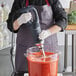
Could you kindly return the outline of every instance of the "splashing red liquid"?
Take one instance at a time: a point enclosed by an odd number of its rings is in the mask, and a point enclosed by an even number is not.
[[[58,58],[52,58],[51,56],[55,54],[50,52],[45,52],[46,57],[45,60],[46,61],[43,61],[44,57],[43,59],[41,52],[34,52],[36,53],[32,53],[30,56],[30,53],[27,57],[28,61],[28,64],[29,76],[57,76],[58,66],[58,62],[59,56],[56,57]]]

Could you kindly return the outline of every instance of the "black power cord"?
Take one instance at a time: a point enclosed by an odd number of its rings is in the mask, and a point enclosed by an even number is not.
[[[10,53],[11,57],[10,58],[12,66],[13,71],[11,75],[12,76],[14,76],[15,72],[16,72],[15,69],[13,61],[13,58],[14,54],[13,56],[14,44],[13,42],[14,38],[14,33],[12,31],[12,34],[11,45]]]

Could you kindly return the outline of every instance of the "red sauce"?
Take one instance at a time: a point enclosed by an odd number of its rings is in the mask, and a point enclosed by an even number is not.
[[[58,70],[58,56],[56,60],[52,61],[53,60],[51,57],[47,57],[47,58],[45,58],[45,61],[43,61],[44,60],[44,58],[40,58],[41,57],[41,53],[39,52],[33,53],[32,55],[34,55],[34,56],[30,56],[30,53],[29,56],[27,58],[28,59],[28,70],[29,70],[29,76],[57,76],[57,70]],[[53,55],[55,53],[45,52],[45,54],[46,56]],[[40,59],[39,58],[40,58]]]

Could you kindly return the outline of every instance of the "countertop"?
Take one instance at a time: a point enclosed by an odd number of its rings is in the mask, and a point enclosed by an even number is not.
[[[76,24],[71,24],[73,25],[68,25],[66,28],[66,30],[76,30]]]
[[[67,73],[63,72],[65,73],[58,73],[58,75],[56,76],[76,76],[76,73],[69,72]],[[27,72],[24,76],[28,76]]]
[[[63,73],[63,76],[76,76],[76,73],[69,72],[67,73]]]

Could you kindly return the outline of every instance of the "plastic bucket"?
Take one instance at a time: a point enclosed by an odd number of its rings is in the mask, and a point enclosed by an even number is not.
[[[26,54],[24,55],[27,57],[28,63],[28,68],[29,76],[57,76],[58,67],[59,53],[50,52],[46,50],[45,53],[46,57],[45,55],[45,59],[44,57],[42,53],[41,53],[37,47],[32,47],[28,49]]]

